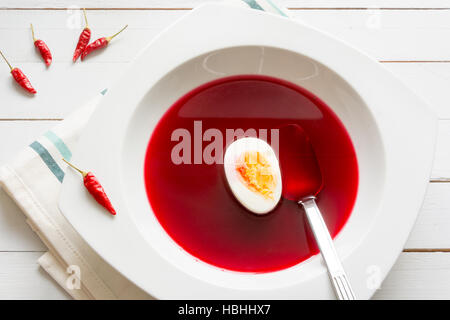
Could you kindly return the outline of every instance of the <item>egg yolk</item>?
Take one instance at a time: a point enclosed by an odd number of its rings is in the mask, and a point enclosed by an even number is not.
[[[243,181],[247,188],[259,194],[268,199],[273,199],[273,195],[276,184],[276,180],[274,176],[272,168],[267,160],[260,152],[254,151],[247,151],[241,155],[237,162],[236,169],[239,173]]]

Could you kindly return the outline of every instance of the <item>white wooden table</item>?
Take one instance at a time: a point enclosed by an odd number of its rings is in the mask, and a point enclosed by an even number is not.
[[[0,65],[0,163],[6,161],[42,133],[72,112],[85,101],[109,85],[116,75],[120,73],[138,51],[160,31],[191,8],[205,0],[0,0],[0,47],[13,64],[24,69],[39,92],[33,99],[23,94],[12,83],[7,65]],[[439,117],[439,135],[434,167],[426,198],[415,227],[403,252],[375,298],[398,299],[450,299],[450,0],[277,0],[282,4],[292,9],[293,16],[330,33],[368,52],[396,74],[426,100]],[[45,247],[27,225],[21,212],[0,188],[0,299],[66,299],[70,297],[38,267],[36,260],[45,251]],[[124,25],[129,24],[128,30],[114,41],[106,51],[86,62],[73,64],[70,60],[83,22],[78,10],[71,10],[86,6],[94,38],[112,34]],[[30,22],[34,24],[37,36],[44,39],[53,51],[54,61],[50,69],[46,69],[33,47],[29,26]]]

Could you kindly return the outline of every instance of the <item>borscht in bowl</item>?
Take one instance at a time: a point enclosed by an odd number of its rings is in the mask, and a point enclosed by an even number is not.
[[[272,76],[249,74],[243,74],[219,78],[205,83],[188,92],[179,99],[166,111],[153,130],[147,149],[144,168],[144,177],[149,201],[156,218],[167,233],[180,247],[197,259],[222,269],[242,272],[261,273],[277,271],[299,264],[319,252],[311,230],[303,211],[296,202],[282,198],[268,215],[253,215],[235,199],[228,186],[224,172],[223,156],[228,145],[241,137],[256,137],[269,143],[277,153],[278,144],[289,145],[291,136],[279,134],[279,128],[284,125],[293,124],[300,125],[309,137],[315,151],[323,177],[323,188],[316,199],[332,237],[336,236],[344,226],[352,211],[358,190],[358,163],[354,147],[346,128],[330,107],[316,95],[304,88],[291,82]],[[254,176],[255,185],[265,183],[264,175]]]

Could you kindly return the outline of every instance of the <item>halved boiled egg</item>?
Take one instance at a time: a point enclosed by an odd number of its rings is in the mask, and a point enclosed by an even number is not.
[[[224,166],[226,178],[230,188],[233,194],[242,205],[249,210],[257,214],[266,214],[275,208],[281,197],[282,185],[280,168],[278,160],[272,147],[266,142],[260,139],[251,137],[239,139],[230,144],[226,150],[224,158]]]

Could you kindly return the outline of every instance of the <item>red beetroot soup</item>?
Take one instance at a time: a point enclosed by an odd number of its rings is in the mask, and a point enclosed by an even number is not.
[[[309,136],[316,153],[325,183],[317,201],[329,229],[333,237],[342,229],[350,214],[356,198],[358,182],[358,169],[355,151],[349,136],[342,123],[325,103],[308,91],[291,83],[271,77],[251,75],[241,75],[216,80],[205,84],[188,93],[169,108],[157,125],[150,139],[145,160],[145,181],[149,200],[154,213],[162,226],[175,242],[196,258],[221,268],[244,272],[272,272],[293,266],[319,252],[304,213],[297,203],[283,199],[271,213],[261,216],[250,213],[235,199],[228,186],[222,163],[207,164],[204,160],[194,156],[196,150],[205,150],[212,140],[200,142],[204,132],[211,128],[219,129],[225,138],[227,129],[255,129],[258,134],[260,129],[267,129],[267,141],[271,143],[271,130],[286,124],[299,124]],[[181,142],[190,147],[190,153],[184,150],[175,154],[190,160],[178,165],[172,161],[172,153]],[[172,139],[172,135],[176,129],[184,129],[190,133],[190,141],[177,137]],[[226,147],[226,141],[223,141],[222,155]]]

